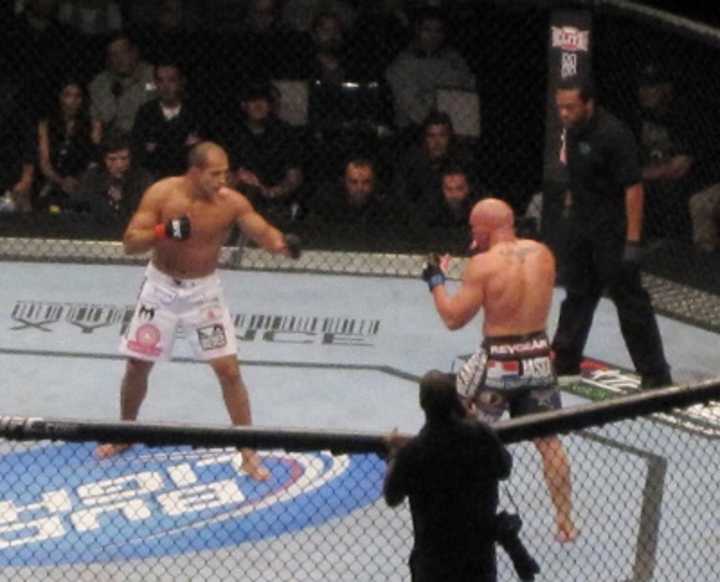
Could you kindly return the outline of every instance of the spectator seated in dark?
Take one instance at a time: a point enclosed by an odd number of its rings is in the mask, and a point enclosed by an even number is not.
[[[311,216],[318,221],[329,226],[337,225],[378,226],[385,229],[395,221],[400,222],[401,208],[393,209],[390,201],[380,189],[374,163],[369,158],[353,157],[346,163],[342,177],[322,183],[311,200]]]
[[[33,124],[21,112],[13,109],[4,112],[0,127],[0,197],[0,213],[28,212],[32,210],[31,198],[35,175],[35,169],[37,154],[37,133]]]
[[[398,54],[386,71],[386,77],[392,90],[394,101],[395,120],[397,128],[412,136],[417,128],[434,107],[437,88],[453,88],[469,90],[476,90],[476,80],[463,57],[447,43],[447,25],[446,14],[440,8],[427,7],[417,12],[414,25],[414,39],[409,46]]]
[[[97,147],[102,137],[102,129],[99,123],[91,119],[87,94],[83,83],[70,79],[61,84],[57,97],[57,103],[48,117],[40,120],[38,124],[38,149],[40,173],[44,179],[39,193],[37,202],[40,209],[45,209],[52,213],[57,213],[62,210],[71,195],[77,192],[80,177],[90,164],[97,162]]]
[[[123,30],[123,16],[120,6],[120,2],[115,0],[60,0],[58,16],[60,22],[74,30],[80,38],[83,70],[88,76],[97,73],[103,66],[103,51],[108,39],[111,35]]]
[[[204,58],[208,40],[193,25],[193,21],[186,5],[182,0],[159,0],[151,5],[145,20],[138,18],[139,22],[130,23],[140,51],[148,62],[153,63],[170,60],[180,63],[185,67],[190,67],[195,60]],[[197,50],[199,46],[203,47],[202,51]]]
[[[382,77],[373,77],[368,69],[346,44],[342,21],[338,15],[328,12],[323,12],[318,14],[312,25],[313,55],[307,75],[311,81],[309,109],[309,120],[315,131],[322,130],[366,129],[372,132],[378,132],[378,126],[382,126],[386,131],[392,123],[390,116],[392,100],[390,91]]]
[[[370,78],[384,78],[386,71],[392,59],[410,42],[409,19],[401,2],[382,0],[367,0],[362,3],[350,35],[347,41],[360,66]]]
[[[321,12],[314,19],[311,30],[313,45],[313,60],[311,66],[311,78],[332,85],[339,85],[349,77],[353,78],[357,75],[357,71],[348,71],[347,55],[345,51],[345,32],[342,21],[338,15],[331,12]]]
[[[377,151],[383,138],[389,136],[392,123],[392,99],[389,89],[383,79],[370,77],[367,71],[345,43],[345,33],[341,19],[337,14],[321,11],[314,20],[311,31],[315,55],[308,61],[304,75],[310,82],[308,110],[309,138],[312,153],[309,157],[308,172],[314,181],[321,182],[337,175],[348,157],[359,151]]]
[[[286,26],[281,17],[280,4],[279,0],[249,0],[245,23],[237,37],[233,36],[228,38],[231,44],[232,58],[238,65],[234,78],[243,77],[249,81],[255,81],[269,79],[297,79],[303,63],[308,61],[311,50],[309,38],[304,34],[299,33]],[[240,56],[238,60],[238,43],[241,47]]]
[[[284,23],[293,30],[300,32],[308,32],[312,30],[313,24],[318,14],[322,12],[330,11],[339,16],[342,21],[345,28],[350,28],[354,23],[356,16],[356,12],[352,2],[344,0],[284,0],[282,11],[282,18]]]
[[[242,117],[230,115],[220,139],[229,155],[232,181],[240,191],[250,198],[255,208],[275,214],[275,219],[293,219],[299,207],[303,175],[300,150],[294,129],[273,114],[273,93],[270,83],[249,84],[241,100]]]
[[[401,159],[395,171],[395,185],[394,190],[408,205],[412,212],[418,211],[424,220],[418,222],[418,226],[427,226],[427,217],[436,212],[444,203],[444,196],[442,192],[442,178],[445,171],[449,168],[463,169],[472,186],[476,179],[470,168],[474,166],[471,154],[456,138],[451,119],[446,113],[433,111],[429,114],[422,126],[420,143],[411,146]]]
[[[690,197],[698,188],[698,151],[690,114],[676,97],[673,80],[666,70],[658,63],[653,62],[642,67],[638,79],[638,101],[637,130],[646,200],[645,213],[645,235],[649,238],[671,238],[690,239],[690,226],[688,203]]]
[[[451,165],[443,171],[441,185],[442,197],[437,206],[428,213],[427,222],[428,226],[459,227],[464,230],[467,226],[470,212],[475,203],[484,197],[484,190],[477,184],[472,182],[466,170],[459,165],[455,166]]]
[[[113,132],[105,136],[100,146],[101,163],[90,167],[82,176],[76,193],[72,195],[71,205],[76,211],[89,213],[98,224],[105,225],[125,226],[128,220],[135,210],[141,196],[153,181],[150,174],[134,163],[131,151],[131,142],[128,135],[118,132]]]
[[[246,25],[247,15],[250,8],[251,0],[215,0],[210,4],[197,0],[183,0],[186,9],[191,10],[193,19],[202,30],[222,35],[235,35],[241,32]]]
[[[27,114],[32,118],[42,116],[52,105],[54,88],[67,73],[68,63],[77,63],[79,36],[73,30],[59,22],[58,17],[59,0],[26,0],[22,11],[4,26],[4,47],[0,54],[1,67],[4,79],[9,75],[21,84],[21,101]]]
[[[134,41],[128,33],[122,32],[112,36],[107,45],[107,68],[98,74],[89,85],[93,118],[99,120],[106,131],[131,132],[139,108],[145,103],[155,97],[155,90],[152,66],[141,60],[139,51]]]
[[[60,0],[59,15],[59,20],[83,35],[97,37],[108,36],[123,29],[123,16],[118,2],[114,0]]]
[[[205,136],[199,117],[187,99],[185,93],[186,80],[183,72],[178,64],[173,62],[161,62],[154,66],[154,76],[158,97],[144,104],[138,111],[132,131],[133,153],[135,162],[147,170],[157,179],[185,173],[189,150]]]

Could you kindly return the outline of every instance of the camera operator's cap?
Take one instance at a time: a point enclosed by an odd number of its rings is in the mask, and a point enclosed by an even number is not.
[[[658,85],[672,82],[672,81],[665,67],[658,62],[648,62],[641,67],[638,76],[638,85]]]
[[[248,84],[242,91],[241,94],[242,101],[250,101],[263,98],[271,102],[275,99],[275,94],[270,82],[262,81],[257,81]]]

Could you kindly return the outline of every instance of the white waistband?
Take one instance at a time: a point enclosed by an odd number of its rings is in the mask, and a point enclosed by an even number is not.
[[[166,285],[170,287],[183,288],[192,288],[204,285],[216,281],[218,276],[216,272],[206,276],[197,278],[176,278],[171,276],[157,268],[152,262],[149,262],[145,273],[148,280]]]

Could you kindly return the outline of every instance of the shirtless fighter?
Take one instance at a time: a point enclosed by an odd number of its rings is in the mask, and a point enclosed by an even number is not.
[[[220,382],[225,404],[233,424],[250,425],[252,420],[248,393],[240,374],[234,326],[224,300],[223,291],[217,269],[220,251],[233,225],[237,224],[244,234],[266,250],[295,258],[300,256],[299,239],[291,235],[285,236],[261,217],[243,195],[226,186],[229,168],[227,155],[221,147],[211,142],[202,142],[190,151],[187,171],[184,175],[159,180],[146,191],[124,234],[123,241],[125,253],[132,255],[152,251],[133,317],[121,341],[120,352],[128,357],[125,374],[121,386],[121,419],[135,421],[147,392],[149,374],[155,361],[170,359],[176,328],[182,326],[197,357],[209,363]],[[262,465],[256,452],[247,448],[242,450],[244,468],[253,479],[266,480],[270,473]],[[104,458],[123,452],[130,444],[103,444],[96,449],[96,456]]]
[[[423,278],[429,285],[437,311],[448,328],[452,330],[461,328],[471,321],[480,310],[484,308],[483,339],[480,347],[457,374],[457,389],[471,412],[484,422],[496,422],[507,409],[514,416],[559,409],[561,404],[550,352],[550,344],[545,332],[555,281],[555,263],[553,255],[545,245],[533,240],[516,238],[513,210],[500,199],[488,198],[477,203],[472,210],[469,221],[472,233],[473,256],[467,263],[458,292],[451,296],[443,286],[450,256],[429,261],[423,272]],[[556,514],[556,539],[561,542],[573,542],[578,533],[572,519],[571,479],[568,457],[557,435],[536,439],[534,443],[542,458],[545,479]]]

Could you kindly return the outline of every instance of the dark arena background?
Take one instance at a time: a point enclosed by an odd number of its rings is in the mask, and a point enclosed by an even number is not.
[[[633,128],[646,166],[677,156],[690,163],[677,179],[646,182],[643,278],[653,300],[676,386],[641,392],[610,301],[600,300],[580,377],[562,382],[563,411],[500,421],[497,429],[515,457],[512,478],[501,487],[501,507],[523,517],[521,537],[542,567],[536,581],[704,581],[717,580],[720,377],[717,360],[720,300],[720,29],[646,5],[620,0],[589,1],[200,0],[24,0],[3,2],[4,49],[0,55],[0,388],[0,580],[409,581],[407,561],[413,538],[408,504],[392,510],[383,502],[384,437],[394,428],[412,436],[424,421],[417,403],[417,380],[430,368],[454,370],[478,345],[479,324],[450,334],[438,319],[419,274],[429,251],[452,254],[452,278],[460,278],[468,239],[467,216],[472,203],[492,194],[512,204],[521,233],[545,241],[557,255],[559,272],[549,332],[555,328],[563,292],[563,199],[568,186],[558,154],[562,140],[552,97],[557,82],[573,76],[593,78],[599,102]],[[179,341],[172,362],[157,366],[139,422],[116,422],[123,363],[116,346],[128,323],[148,256],[125,256],[120,238],[145,188],[155,180],[184,172],[188,149],[202,139],[220,143],[229,154],[230,180],[272,224],[303,239],[301,260],[272,257],[232,231],[221,253],[222,277],[253,407],[254,427],[230,427],[214,377]],[[559,433],[571,459],[574,513],[581,535],[572,545],[555,542],[553,512],[533,439]],[[257,447],[272,477],[256,483],[242,470],[238,447]],[[120,456],[99,461],[92,455],[97,442],[138,443]],[[498,551],[499,580],[518,579],[506,554]],[[641,107],[652,92],[668,107],[653,117]]]

